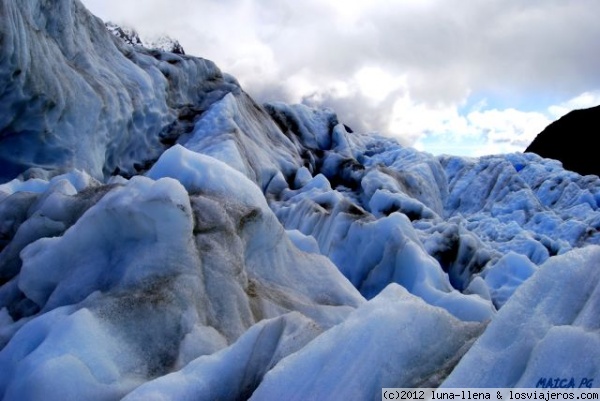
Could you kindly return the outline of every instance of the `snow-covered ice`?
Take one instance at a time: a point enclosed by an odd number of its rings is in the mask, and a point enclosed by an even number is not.
[[[600,373],[600,338],[598,334],[600,327],[599,313],[600,307],[600,246],[590,246],[553,258],[541,266],[531,279],[524,283],[508,301],[475,344],[444,383],[447,387],[535,387],[541,378],[577,378],[577,386],[584,377],[594,381]]]
[[[261,321],[296,311],[305,317],[290,317],[290,323],[304,319],[301,335],[309,335],[313,327],[323,330],[342,321],[363,299],[325,256],[303,253],[295,248],[268,207],[258,187],[244,176],[220,161],[175,146],[162,156],[149,174],[158,180],[136,175],[124,185],[114,185],[104,190],[106,194],[61,235],[43,238],[27,245],[21,252],[22,265],[14,278],[0,289],[0,297],[9,314],[20,319],[7,325],[18,325],[0,356],[3,371],[0,390],[8,398],[47,399],[47,389],[61,377],[62,389],[54,391],[56,399],[108,399],[122,396],[143,382],[187,365],[197,357],[213,353],[236,341],[251,327]],[[180,179],[157,178],[172,172]],[[26,386],[29,382],[39,383],[39,389]]]
[[[382,386],[535,386],[541,378],[576,377],[600,385],[599,350],[600,178],[565,171],[559,163],[529,153],[473,158],[428,155],[399,145],[394,139],[350,131],[332,110],[276,102],[260,105],[242,90],[238,82],[205,59],[144,47],[144,43],[114,36],[76,0],[0,0],[0,319],[0,400],[174,400],[203,399],[380,399]]]
[[[61,0],[50,3],[38,0],[24,2],[2,1],[1,31],[3,40],[0,49],[0,144],[0,181],[12,178],[33,165],[60,172],[76,168],[86,171],[95,178],[104,178],[117,171],[133,175],[150,160],[157,159],[164,147],[160,144],[185,129],[190,107],[201,110],[235,88],[212,62],[182,55],[133,48],[111,35],[100,20],[88,13],[79,1]]]
[[[295,312],[274,319],[261,321],[247,331],[230,347],[208,356],[197,358],[180,371],[159,378],[140,387],[125,397],[123,401],[155,401],[173,399],[232,400],[249,398],[262,380],[265,374],[282,359],[300,349],[322,332],[321,328],[309,319]]]
[[[322,400],[352,399],[361,400],[381,400],[381,388],[386,387],[435,387],[468,348],[473,338],[480,334],[485,325],[460,321],[445,311],[428,305],[396,284],[391,284],[377,296],[353,312],[344,322],[321,335],[299,351],[284,359],[267,374],[264,380],[253,395],[252,400],[280,399],[297,400],[317,399]]]

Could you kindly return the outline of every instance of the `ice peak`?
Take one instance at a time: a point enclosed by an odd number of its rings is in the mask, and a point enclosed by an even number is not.
[[[121,26],[111,22],[106,22],[105,25],[110,32],[127,44],[134,46],[141,46],[148,49],[164,51],[176,54],[185,55],[185,51],[179,41],[166,35],[146,38],[147,37],[142,38],[138,32],[133,27]]]

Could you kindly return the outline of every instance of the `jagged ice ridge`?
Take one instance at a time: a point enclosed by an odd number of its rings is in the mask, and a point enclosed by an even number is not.
[[[567,172],[559,163],[530,154],[515,154],[474,159],[420,153],[384,137],[352,132],[331,111],[281,103],[257,104],[236,81],[207,60],[127,43],[114,35],[77,0],[0,0],[0,311],[0,399],[9,400],[361,399],[381,399],[381,387],[448,386],[475,387],[532,387],[543,377],[577,377],[600,384],[600,178]]]

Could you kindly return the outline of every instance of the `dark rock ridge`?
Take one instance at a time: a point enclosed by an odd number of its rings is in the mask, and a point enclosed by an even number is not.
[[[551,124],[542,131],[524,152],[535,153],[543,157],[561,161],[565,169],[584,175],[592,174],[600,177],[600,164],[597,153],[598,149],[597,144],[600,137],[600,106],[572,111]]]

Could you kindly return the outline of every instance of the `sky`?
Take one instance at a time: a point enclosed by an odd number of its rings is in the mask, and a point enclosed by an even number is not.
[[[179,40],[187,53],[214,61],[222,70],[235,76],[247,92],[260,102],[281,101],[335,109],[340,121],[359,132],[373,132],[397,138],[402,144],[432,153],[471,156],[523,151],[543,128],[570,110],[600,105],[600,0],[147,0],[82,0],[89,10],[104,20],[135,28],[143,38],[167,35]]]

